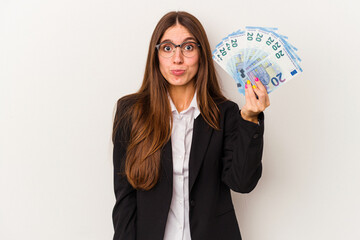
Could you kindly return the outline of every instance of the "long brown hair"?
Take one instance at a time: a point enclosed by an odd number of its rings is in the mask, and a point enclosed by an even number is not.
[[[219,110],[216,103],[227,100],[221,92],[216,75],[209,44],[205,31],[199,20],[192,15],[186,12],[169,12],[161,18],[154,30],[151,38],[143,81],[141,86],[138,92],[124,97],[118,101],[117,112],[114,120],[113,133],[113,142],[120,127],[131,129],[129,141],[126,153],[125,166],[125,173],[129,182],[134,188],[139,189],[148,190],[155,186],[159,178],[160,170],[160,153],[162,148],[170,138],[171,134],[171,129],[172,115],[167,93],[169,85],[160,72],[158,56],[155,46],[160,40],[167,29],[177,24],[184,26],[196,39],[201,46],[200,49],[199,68],[194,80],[197,94],[197,102],[202,116],[207,123],[215,129],[219,130]],[[131,121],[122,121],[126,118]],[[130,105],[133,103],[131,107],[125,107]]]

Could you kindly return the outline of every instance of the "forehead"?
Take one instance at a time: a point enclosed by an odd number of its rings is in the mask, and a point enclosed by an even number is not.
[[[189,32],[187,28],[179,24],[177,24],[167,29],[163,35],[160,41],[161,42],[166,41],[170,41],[176,44],[181,44],[183,41],[188,40],[195,40],[195,37]]]

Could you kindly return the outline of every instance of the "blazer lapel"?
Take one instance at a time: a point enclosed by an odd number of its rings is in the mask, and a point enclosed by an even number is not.
[[[194,121],[193,134],[191,148],[190,152],[189,167],[189,193],[190,193],[202,164],[204,157],[208,147],[211,136],[213,132],[213,128],[208,125],[200,114]]]
[[[162,162],[164,171],[167,178],[172,189],[173,181],[173,169],[172,156],[172,152],[171,137],[168,142],[165,145],[162,152],[163,156],[162,158],[163,158]]]

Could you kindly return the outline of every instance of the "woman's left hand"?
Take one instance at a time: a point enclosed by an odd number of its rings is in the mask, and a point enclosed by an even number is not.
[[[252,85],[250,81],[249,80],[245,86],[245,98],[246,102],[244,106],[242,107],[241,112],[242,118],[248,121],[255,122],[253,123],[258,123],[258,117],[259,113],[263,112],[270,104],[269,97],[266,88],[258,78],[255,78],[255,85]]]

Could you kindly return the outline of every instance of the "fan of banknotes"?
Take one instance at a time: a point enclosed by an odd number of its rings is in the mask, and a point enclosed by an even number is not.
[[[227,73],[231,75],[236,82],[239,92],[245,95],[245,84],[248,80],[255,85],[255,78],[259,78],[266,88],[268,93],[273,91],[299,74],[302,70],[299,64],[302,61],[296,53],[297,49],[287,41],[287,37],[282,35],[277,32],[277,28],[251,27],[246,27],[245,30],[239,30],[230,34],[226,37],[218,44],[213,52],[213,58]]]

